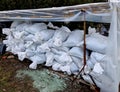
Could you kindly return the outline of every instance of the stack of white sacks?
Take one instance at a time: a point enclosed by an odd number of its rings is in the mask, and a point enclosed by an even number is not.
[[[55,26],[51,23],[48,23],[48,25],[44,23],[32,23],[20,22],[17,21],[13,22],[10,28],[3,28],[3,34],[5,34],[7,35],[6,40],[2,41],[7,45],[7,51],[9,51],[17,55],[18,55],[19,60],[23,61],[26,58],[32,61],[32,62],[29,66],[29,68],[36,69],[38,64],[45,64],[45,66],[52,67],[52,69],[58,71],[62,71],[70,75],[73,74],[77,74],[83,65],[83,37],[84,31],[82,30],[75,30],[71,31],[68,27],[64,26],[60,27]],[[91,52],[90,56],[89,53],[86,49],[86,54],[87,64],[85,70],[86,74],[88,73],[97,78],[100,76],[105,77],[103,78],[107,79],[105,74],[104,73],[104,68],[105,52],[107,45],[107,37],[104,36],[96,32],[95,28],[90,28],[90,26],[88,30],[90,34],[86,35],[86,48],[91,51]],[[86,80],[90,81],[89,77],[87,75],[83,75],[83,78]],[[95,80],[98,81],[100,80]]]

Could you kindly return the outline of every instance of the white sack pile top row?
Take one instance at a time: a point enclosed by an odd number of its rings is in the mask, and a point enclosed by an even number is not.
[[[16,22],[13,22],[10,28],[4,28],[2,33],[7,35],[6,40],[3,41],[3,43],[7,45],[7,51],[9,51],[17,55],[18,55],[19,60],[23,61],[26,58],[32,61],[32,62],[29,66],[29,68],[36,69],[38,64],[45,64],[45,66],[52,67],[52,69],[58,71],[62,71],[70,75],[73,74],[77,74],[82,67],[83,65],[83,37],[84,31],[79,29],[73,30],[71,31],[68,27],[64,26],[60,27],[55,26],[51,23],[48,23],[48,25],[44,23],[30,23],[20,22],[14,21]],[[86,67],[85,72],[91,74],[95,79],[95,80],[100,87],[101,87],[101,83],[98,81],[104,81],[104,83],[109,83],[99,77],[101,76],[103,77],[104,75],[105,78],[111,80],[103,73],[105,73],[104,66],[105,52],[107,45],[107,37],[104,36],[98,33],[95,33],[95,31],[90,31],[94,29],[90,28],[89,29],[89,33],[90,34],[86,35],[86,48],[87,46],[86,55],[87,63]],[[83,78],[88,81],[91,82],[88,76],[84,76],[83,74]],[[88,51],[89,49],[92,53],[91,52],[90,56]],[[99,78],[97,81],[96,78]]]

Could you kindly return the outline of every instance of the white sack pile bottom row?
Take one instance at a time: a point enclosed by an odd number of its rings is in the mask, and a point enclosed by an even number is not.
[[[70,75],[73,74],[77,74],[82,67],[83,65],[83,39],[84,31],[79,29],[73,30],[71,31],[68,27],[64,26],[59,27],[55,26],[51,23],[46,24],[44,23],[32,23],[20,22],[14,21],[16,22],[13,22],[10,28],[3,28],[3,29],[2,33],[7,35],[6,39],[2,42],[7,45],[7,51],[11,52],[18,56],[19,60],[23,61],[26,58],[32,61],[32,62],[29,66],[29,68],[36,69],[38,64],[45,64],[45,66],[52,67],[52,69],[57,71],[61,71]],[[104,63],[106,58],[105,52],[107,45],[107,40],[108,38],[98,33],[95,33],[95,31],[92,32],[91,30],[95,29],[89,28],[89,30],[88,30],[90,33],[86,35],[86,48],[87,48],[86,52],[86,56],[87,64],[85,68],[85,72],[86,74],[90,74],[94,79],[98,86],[102,89],[106,88],[104,87],[109,87],[110,84],[112,84],[112,80],[106,75],[104,68]],[[88,75],[83,75],[83,78],[91,83],[93,83],[92,82]],[[91,54],[89,54],[89,51],[91,51]]]

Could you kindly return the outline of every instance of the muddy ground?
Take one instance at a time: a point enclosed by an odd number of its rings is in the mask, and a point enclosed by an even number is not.
[[[22,62],[17,59],[17,56],[12,55],[12,53],[8,53],[8,52],[6,53],[2,56],[0,56],[0,92],[40,92],[37,88],[33,87],[33,82],[32,78],[26,75],[26,76],[23,77],[25,78],[19,78],[15,77],[17,71],[22,69],[23,70],[28,69],[26,70],[31,70],[28,67],[31,62],[28,60],[27,59],[23,61]],[[86,83],[85,85],[86,81],[84,84],[84,81],[78,80],[74,82],[74,85],[71,81],[71,79],[74,77],[66,75],[60,72],[55,72],[51,70],[53,69],[45,67],[41,65],[40,65],[37,70],[45,69],[49,69],[52,72],[58,75],[63,78],[68,78],[68,80],[66,80],[67,87],[62,91],[56,91],[59,92],[96,92],[90,89],[92,88],[88,85]],[[36,71],[36,70],[32,70],[35,71]]]

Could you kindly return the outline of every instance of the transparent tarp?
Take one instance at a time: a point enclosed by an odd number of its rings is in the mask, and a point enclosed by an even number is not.
[[[108,92],[119,92],[118,90],[120,90],[120,89],[118,89],[118,86],[120,82],[120,41],[119,43],[120,37],[120,25],[119,27],[120,23],[120,2],[113,2],[111,3],[112,9],[112,17],[109,33],[109,38],[107,52],[107,57],[111,58],[110,59],[106,61],[105,68],[108,75],[112,80],[113,82],[113,87],[112,85]]]
[[[21,10],[4,11],[1,11],[0,13],[0,17],[1,21],[4,20],[23,20],[40,21],[52,21],[57,22],[58,20],[58,22],[62,21],[60,22],[76,21],[82,21],[84,20],[83,13],[81,11],[82,9],[86,10],[86,20],[88,21],[101,22],[110,23],[110,18],[111,20],[110,16],[109,11],[110,13],[110,8],[109,3],[96,3],[92,4],[88,4],[72,6],[64,7],[55,7],[51,8],[37,9]]]

